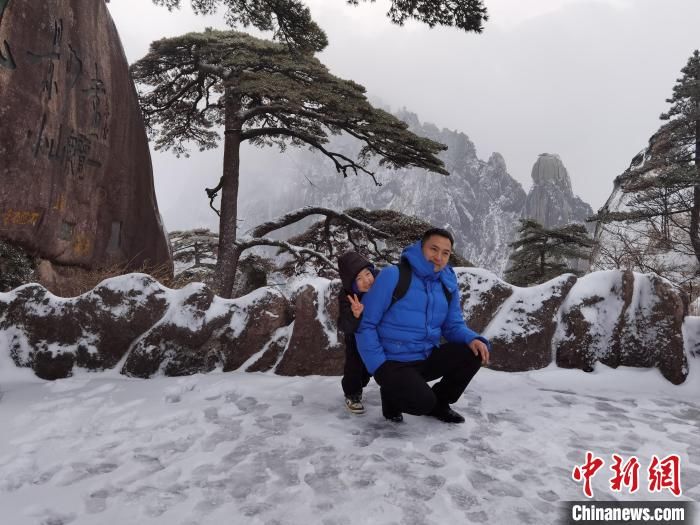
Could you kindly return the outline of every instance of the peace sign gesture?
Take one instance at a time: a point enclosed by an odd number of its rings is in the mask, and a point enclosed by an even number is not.
[[[364,305],[360,301],[356,294],[346,296],[350,303],[352,312],[355,318],[359,319],[364,309]]]

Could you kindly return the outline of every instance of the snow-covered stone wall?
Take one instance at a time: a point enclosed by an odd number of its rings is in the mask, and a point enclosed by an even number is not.
[[[157,374],[184,375],[215,370],[271,371],[283,375],[340,375],[344,361],[343,342],[337,330],[339,282],[316,277],[294,279],[283,289],[266,286],[238,299],[221,299],[203,284],[192,284],[179,290],[167,289],[145,274],[132,274],[105,280],[93,290],[76,298],[58,298],[36,283],[0,295],[0,350],[9,352],[16,366],[32,368],[41,378],[53,379],[71,376],[74,367],[96,370],[118,367],[124,375],[147,378]],[[687,307],[671,283],[652,275],[618,271],[597,272],[580,278],[567,274],[537,286],[523,289],[507,284],[489,272],[474,268],[458,268],[462,307],[467,323],[492,341],[492,368],[505,371],[526,371],[554,365],[592,371],[598,362],[610,366],[655,367],[672,383],[681,384],[688,375],[688,359],[700,352],[699,319],[685,316]]]

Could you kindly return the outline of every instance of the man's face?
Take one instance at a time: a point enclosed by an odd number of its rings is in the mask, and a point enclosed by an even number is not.
[[[444,268],[447,264],[452,251],[452,246],[449,239],[438,235],[433,235],[423,242],[422,251],[425,258],[434,265],[434,271],[438,272]]]
[[[356,284],[358,289],[362,294],[368,291],[374,282],[374,276],[368,268],[365,268],[358,273],[355,279]]]

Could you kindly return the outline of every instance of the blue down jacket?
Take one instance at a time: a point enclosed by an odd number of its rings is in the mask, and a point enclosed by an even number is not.
[[[372,374],[387,360],[406,362],[426,359],[435,347],[439,346],[441,335],[448,341],[467,344],[478,338],[490,347],[489,341],[467,327],[461,311],[457,279],[453,270],[449,265],[435,273],[433,264],[424,257],[420,241],[404,249],[402,255],[411,265],[413,273],[410,285],[406,295],[389,308],[393,292],[398,282],[399,271],[397,266],[387,267],[378,275],[373,285],[362,299],[364,309],[359,328],[355,335],[359,352],[368,370]],[[440,280],[452,294],[449,306]]]

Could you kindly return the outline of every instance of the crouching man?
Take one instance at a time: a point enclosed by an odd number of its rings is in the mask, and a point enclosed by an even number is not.
[[[453,249],[453,237],[447,230],[434,228],[427,231],[419,241],[403,250],[400,265],[386,268],[379,274],[373,286],[363,297],[364,312],[356,336],[358,349],[367,369],[380,386],[384,418],[397,422],[403,421],[402,413],[431,416],[448,423],[463,423],[465,418],[450,408],[460,397],[482,364],[488,364],[490,347],[489,341],[468,328],[462,316],[457,279],[453,269],[447,264]],[[432,388],[426,383],[441,378]],[[440,344],[441,336],[448,343]]]

